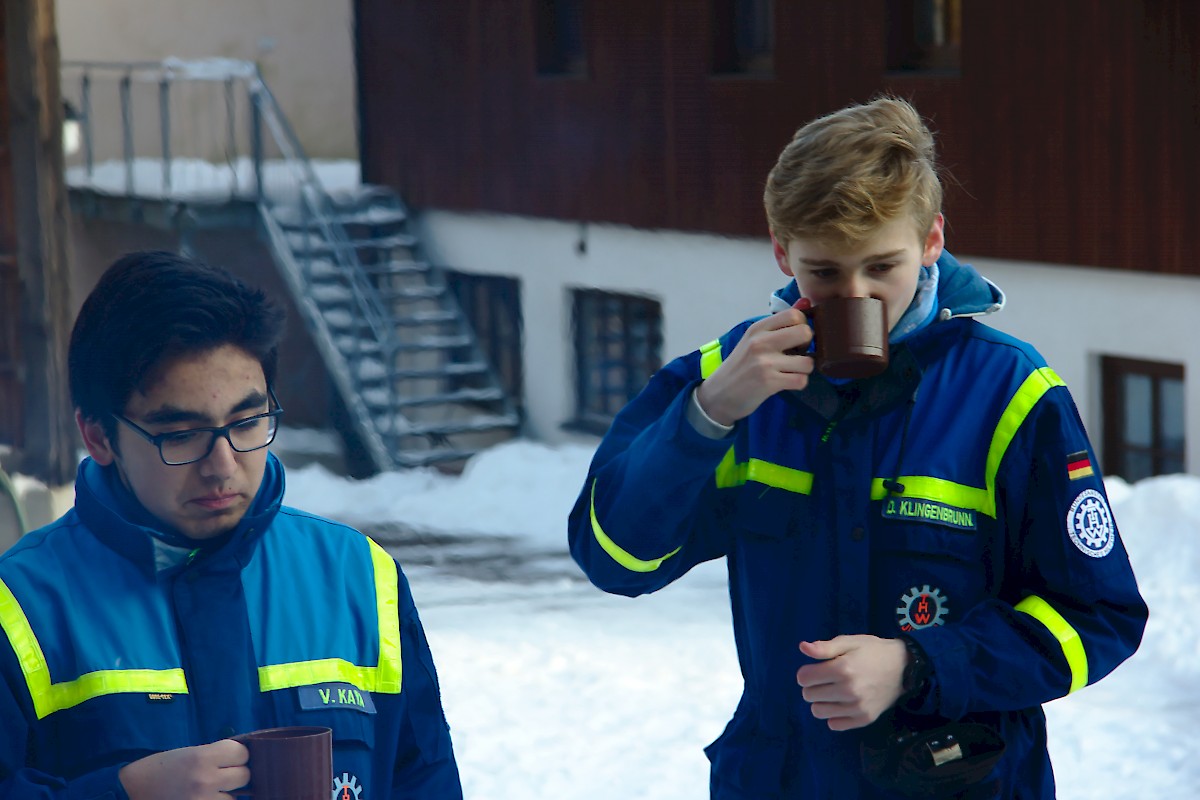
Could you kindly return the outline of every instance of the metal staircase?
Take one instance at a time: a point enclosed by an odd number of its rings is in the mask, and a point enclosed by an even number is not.
[[[354,425],[355,434],[373,467],[379,470],[462,461],[489,444],[517,432],[521,421],[448,285],[443,271],[425,259],[404,204],[394,191],[380,186],[355,186],[327,192],[276,101],[252,63],[227,61],[167,62],[150,64],[64,63],[64,96],[76,85],[83,144],[82,164],[67,170],[74,205],[84,213],[104,217],[104,209],[135,203],[139,219],[175,226],[249,224],[259,227]],[[174,152],[180,104],[208,110],[198,116],[220,133],[212,139],[227,169],[215,170],[228,181],[201,191],[182,172],[197,165]],[[99,128],[95,95],[102,79],[116,88],[122,144],[120,157],[103,163],[95,157]],[[141,135],[133,126],[136,90],[152,87],[147,105],[158,112],[158,159],[135,156]],[[237,118],[249,122],[245,134],[238,134]]]

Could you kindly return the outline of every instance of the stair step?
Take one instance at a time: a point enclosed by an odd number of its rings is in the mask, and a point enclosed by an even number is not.
[[[473,432],[488,431],[503,428],[513,428],[520,424],[516,414],[504,414],[502,415],[482,415],[461,420],[452,420],[424,423],[409,423],[409,427],[396,431],[394,435],[403,436],[450,435]]]
[[[486,362],[474,361],[472,362],[452,362],[436,368],[412,369],[401,369],[393,370],[390,377],[395,380],[405,380],[450,377],[458,377],[483,373],[488,371],[489,366]]]
[[[504,391],[497,386],[481,389],[463,389],[441,394],[415,396],[396,396],[394,402],[396,408],[435,405],[445,403],[480,402],[499,400],[505,397]],[[392,394],[382,388],[364,390],[362,396],[367,406],[377,409],[387,409]]]
[[[391,207],[372,206],[359,210],[333,210],[325,215],[326,221],[343,227],[364,226],[371,227],[403,224],[407,219],[407,214],[403,209]],[[278,206],[271,210],[276,220],[284,231],[321,231],[320,221],[312,216],[305,217],[299,209]]]
[[[392,188],[376,184],[360,184],[351,188],[345,188],[329,192],[335,208],[345,211],[367,207],[379,206],[400,208],[402,205],[400,199]]]
[[[353,373],[360,381],[374,383],[381,382],[387,379],[388,372],[383,362],[375,358],[365,358],[356,365],[351,367]]]
[[[480,402],[499,400],[505,397],[504,391],[498,387],[490,387],[482,389],[463,389],[437,395],[423,396],[401,397],[397,399],[397,407],[409,407],[447,403]]]
[[[394,317],[392,322],[398,326],[412,326],[456,322],[460,319],[460,315],[454,311],[448,310],[439,310],[435,311],[416,311],[401,317]]]
[[[378,354],[382,352],[382,346],[375,340],[347,334],[339,334],[335,332],[334,342],[339,352],[345,354],[358,353],[369,354]]]
[[[340,283],[310,282],[308,286],[308,294],[319,306],[328,307],[340,304],[347,304],[353,301],[354,295],[350,289]]]
[[[462,377],[486,373],[490,368],[488,363],[480,361],[448,363],[437,367],[402,369],[394,369],[389,373],[381,361],[373,359],[364,360],[355,373],[361,382],[373,385],[381,384],[390,379],[395,381],[438,379],[454,377]]]
[[[465,461],[477,454],[478,450],[457,448],[437,448],[439,449],[423,450],[419,451],[407,450],[397,452],[392,456],[398,466],[405,468],[428,466],[439,463]]]
[[[413,247],[417,242],[416,237],[409,234],[394,234],[370,239],[353,239],[339,245],[344,249],[365,250],[388,250]],[[326,254],[335,252],[337,248],[334,244],[318,237],[311,237],[305,234],[290,234],[288,240],[293,253],[300,257],[306,254]]]
[[[463,334],[453,335],[429,335],[421,336],[413,340],[398,343],[397,349],[401,351],[418,351],[452,349],[467,347],[473,344],[473,337]]]
[[[410,301],[433,299],[443,296],[446,292],[445,288],[438,286],[417,286],[415,287],[401,287],[378,290],[381,297],[385,300]]]
[[[382,264],[360,265],[360,269],[366,274],[383,276],[394,275],[417,275],[430,273],[430,265],[426,262],[393,260]],[[346,271],[336,262],[329,259],[317,258],[310,261],[307,265],[309,278],[314,284],[342,278]],[[301,257],[296,257],[302,271],[306,268],[305,260]]]

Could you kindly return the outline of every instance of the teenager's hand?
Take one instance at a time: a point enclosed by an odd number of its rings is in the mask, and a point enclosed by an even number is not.
[[[794,308],[773,314],[752,324],[747,330],[735,348],[712,375],[701,383],[697,391],[697,400],[704,411],[713,421],[730,426],[754,412],[764,400],[780,391],[804,389],[815,364],[811,356],[790,354],[791,349],[801,352],[807,349],[812,339],[812,331],[803,312]]]
[[[796,677],[815,718],[828,720],[830,730],[841,731],[863,727],[873,722],[899,699],[903,692],[902,685],[903,672],[908,662],[907,650],[902,640],[881,638],[870,635],[842,635],[826,641],[800,643],[799,648],[808,657],[819,659],[820,663],[805,665],[798,670]]]
[[[247,766],[249,755],[247,748],[239,742],[227,739],[207,745],[188,747],[158,753],[128,764],[119,771],[118,776],[131,800],[213,800],[217,798],[232,798],[231,791],[246,786],[250,779],[250,772]]]

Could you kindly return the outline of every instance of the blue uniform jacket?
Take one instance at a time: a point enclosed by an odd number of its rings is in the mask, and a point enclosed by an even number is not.
[[[617,417],[600,445],[569,521],[571,553],[595,585],[607,591],[632,596],[661,589],[703,560],[727,558],[735,641],[745,685],[742,698],[724,733],[708,749],[714,798],[887,798],[860,776],[860,731],[834,732],[810,713],[794,674],[806,661],[797,644],[846,634],[911,635],[928,655],[935,674],[917,712],[930,718],[981,720],[999,729],[1008,749],[987,782],[1003,798],[1052,798],[1054,789],[1041,704],[1099,680],[1137,649],[1147,617],[1085,432],[1067,388],[1033,348],[972,318],[1002,304],[998,290],[947,254],[940,261],[937,320],[892,349],[890,368],[881,376],[836,386],[816,374],[804,391],[775,394],[723,439],[705,438],[685,418],[693,387],[716,370],[754,320],[748,320],[709,344],[666,365]]]
[[[264,480],[251,508],[231,537],[211,552],[177,550],[139,524],[153,521],[129,505],[130,497],[90,458],[80,465],[75,508],[58,521],[24,537],[0,559],[0,757],[0,798],[127,798],[116,774],[121,766],[155,752],[211,742],[254,729],[291,725],[326,726],[334,732],[334,792],[345,800],[461,799],[461,790],[431,654],[405,578],[395,561],[370,539],[350,528],[281,505],[285,480],[280,463],[270,455]]]

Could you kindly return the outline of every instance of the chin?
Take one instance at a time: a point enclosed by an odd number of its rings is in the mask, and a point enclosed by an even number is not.
[[[203,540],[215,538],[232,531],[241,521],[245,513],[243,509],[236,512],[228,512],[201,520],[192,519],[188,520],[182,520],[177,525],[178,531],[190,539]]]

